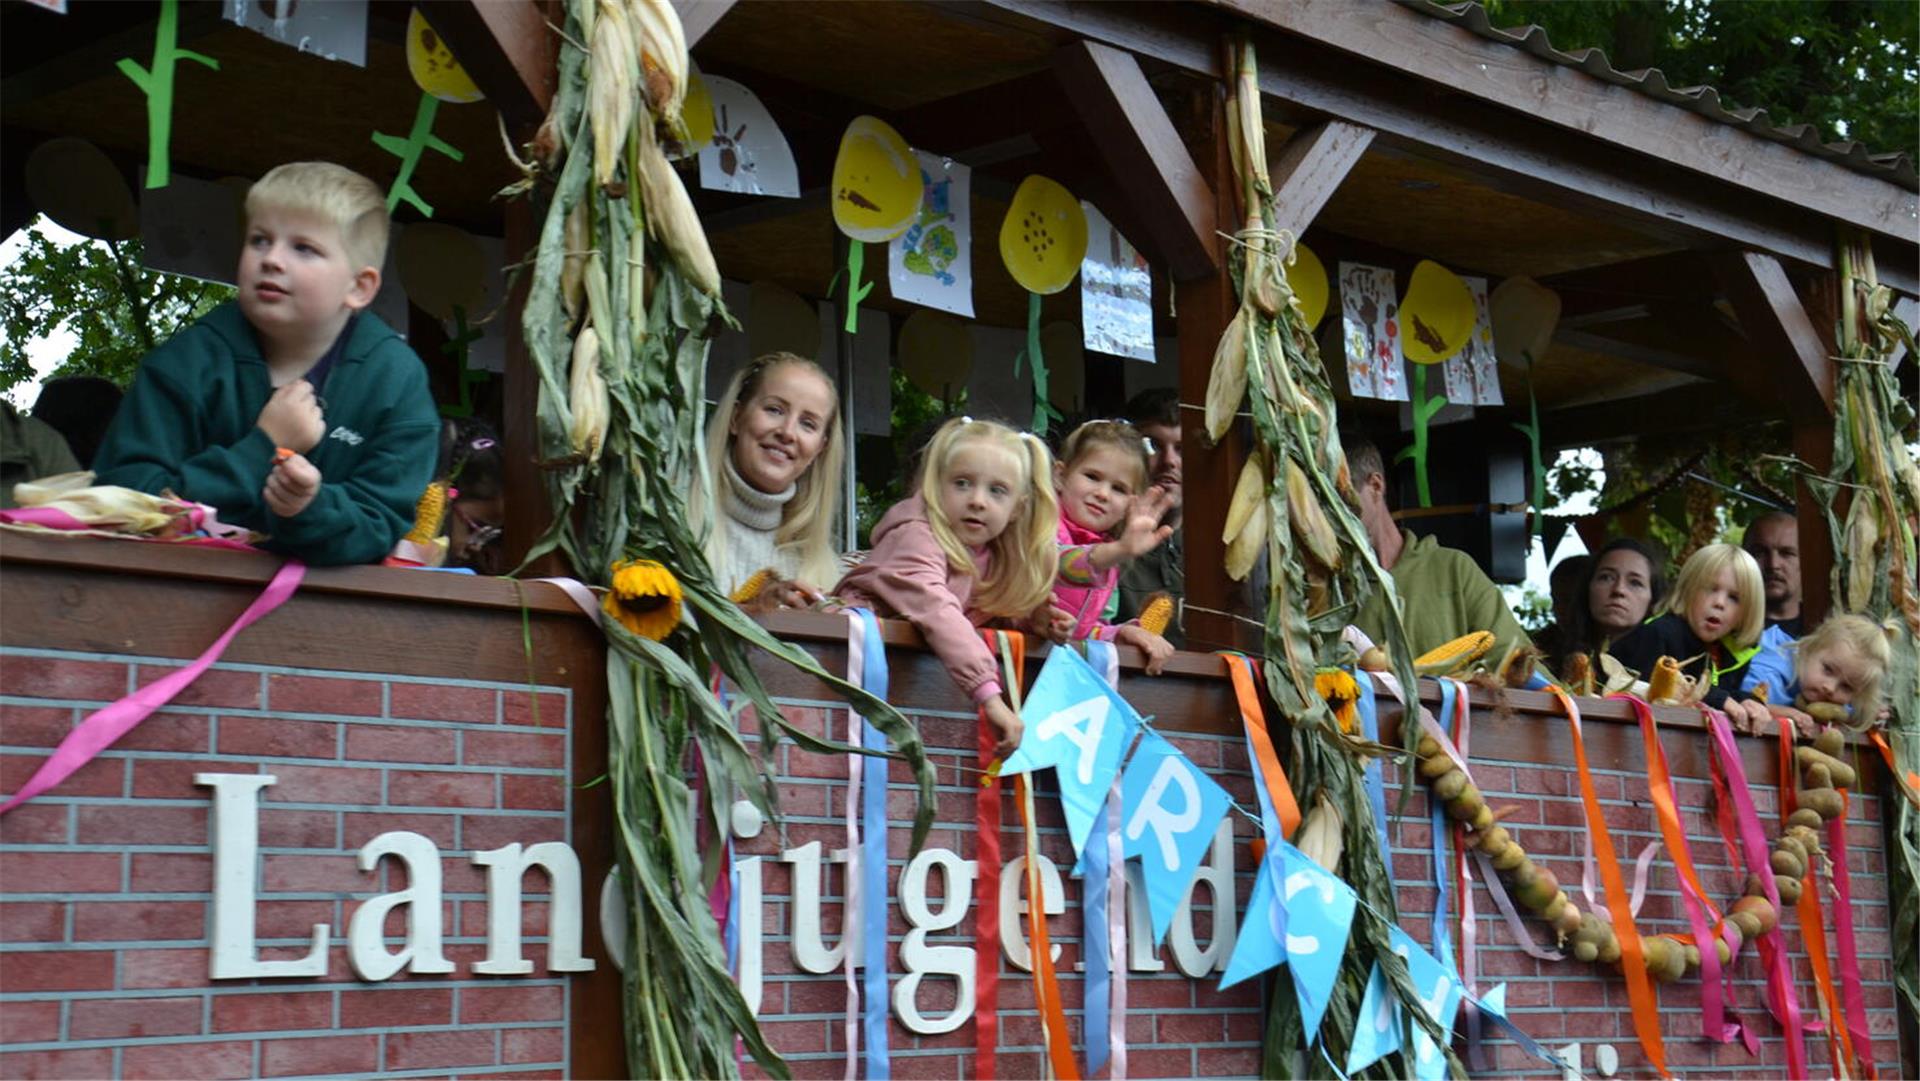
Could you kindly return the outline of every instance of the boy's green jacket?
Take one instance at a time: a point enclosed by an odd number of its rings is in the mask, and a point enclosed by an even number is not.
[[[94,466],[98,481],[158,494],[164,491],[216,508],[221,521],[269,534],[265,547],[319,566],[379,562],[412,525],[418,499],[436,469],[439,421],[422,362],[400,336],[370,312],[353,319],[346,347],[319,389],[328,434],[306,456],[322,474],[321,489],[306,509],[289,519],[273,515],[261,495],[274,458],[275,443],[254,423],[273,390],[257,336],[236,303],[228,301],[146,356],[99,450]]]

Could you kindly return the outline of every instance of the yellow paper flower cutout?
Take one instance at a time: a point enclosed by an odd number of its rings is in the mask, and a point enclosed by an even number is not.
[[[835,223],[848,238],[869,243],[883,243],[905,231],[917,217],[925,191],[917,159],[900,134],[882,120],[869,116],[858,116],[848,126],[838,149],[832,180],[832,204]]]
[[[481,101],[484,95],[462,67],[436,31],[431,27],[418,9],[414,9],[409,16],[406,50],[408,67],[413,79],[422,90],[444,102],[460,104]]]
[[[1438,364],[1457,354],[1469,342],[1476,320],[1476,304],[1467,286],[1456,274],[1429,260],[1422,260],[1415,268],[1400,307],[1402,352],[1409,361],[1418,364]]]
[[[1087,223],[1081,204],[1066,188],[1049,178],[1029,174],[1016,191],[999,233],[1000,254],[1006,267],[1017,283],[1032,293],[1045,295],[1059,292],[1071,283],[1079,272],[1087,247]]]
[[[602,601],[603,610],[634,634],[654,640],[662,640],[678,626],[681,618],[682,594],[680,585],[672,572],[656,561],[638,559],[615,562],[612,567],[611,588]]]
[[[1315,691],[1327,701],[1343,733],[1353,733],[1357,726],[1357,701],[1359,690],[1353,676],[1344,669],[1322,669],[1317,672],[1315,678]]]
[[[1329,300],[1329,284],[1325,267],[1314,252],[1305,243],[1295,243],[1293,262],[1286,268],[1286,280],[1304,314],[1306,328],[1310,331],[1316,327],[1326,312]]]
[[[688,132],[684,152],[691,154],[709,145],[714,138],[716,121],[715,109],[710,90],[700,72],[690,62],[687,89],[682,108],[682,119]]]

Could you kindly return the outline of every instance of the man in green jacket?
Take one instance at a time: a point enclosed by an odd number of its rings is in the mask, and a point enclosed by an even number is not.
[[[1395,523],[1389,503],[1384,463],[1377,448],[1366,440],[1350,436],[1342,439],[1348,467],[1361,507],[1361,520],[1381,565],[1393,578],[1410,644],[1415,656],[1474,631],[1491,631],[1497,639],[1490,656],[1497,661],[1515,644],[1526,644],[1529,639],[1493,583],[1467,553],[1439,545],[1432,537],[1418,537]],[[1388,602],[1383,593],[1374,592],[1353,622],[1374,641],[1384,643]]]
[[[9,402],[0,401],[0,510],[17,506],[12,492],[15,485],[59,474],[78,471],[80,467],[65,440],[58,431],[39,419],[18,414]]]
[[[279,166],[256,183],[247,195],[248,228],[238,271],[238,295],[147,355],[94,462],[99,482],[176,496],[215,507],[222,522],[267,534],[264,546],[317,565],[379,562],[413,522],[416,504],[436,465],[439,423],[424,367],[407,343],[365,308],[377,293],[389,229],[384,196],[373,182],[335,164],[312,162]]]

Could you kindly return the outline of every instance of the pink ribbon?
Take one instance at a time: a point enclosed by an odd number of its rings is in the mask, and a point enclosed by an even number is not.
[[[1747,784],[1740,755],[1725,716],[1718,710],[1702,707],[1713,745],[1728,779],[1727,790],[1734,803],[1744,856],[1749,871],[1760,878],[1767,898],[1777,913],[1784,913],[1771,867],[1769,846]],[[1768,973],[1768,1005],[1784,1030],[1787,1061],[1785,1075],[1790,1078],[1808,1077],[1804,1039],[1798,1004],[1794,993],[1790,965],[1777,928],[1760,936],[1758,944],[1763,964]]]
[[[862,951],[855,948],[855,937],[860,926],[862,869],[860,825],[864,755],[848,754],[849,782],[845,811],[847,846],[843,911],[844,970],[847,998],[844,1026],[847,1049],[845,1081],[857,1081],[860,1058],[860,1034],[861,1011],[857,970]],[[848,622],[848,681],[859,687],[864,677],[865,632],[859,619],[849,617]],[[860,746],[863,740],[862,717],[850,706],[847,712],[849,723],[847,742],[851,746]]]
[[[1852,1039],[1855,1053],[1869,1074],[1873,1075],[1875,1059],[1868,1030],[1851,907],[1851,892],[1846,841],[1846,818],[1845,814],[1826,823],[1832,870],[1830,875],[1836,894],[1834,909],[1847,1029]]]
[[[1121,779],[1117,773],[1108,796],[1107,817],[1108,876],[1107,913],[1109,957],[1109,1081],[1126,1081],[1128,1069],[1126,1031],[1127,1009],[1127,971],[1126,864],[1123,852],[1122,824],[1123,816]],[[1106,666],[1102,674],[1111,686],[1118,690],[1117,649],[1103,650]]]
[[[170,701],[215,663],[237,634],[284,603],[295,592],[304,575],[305,565],[291,560],[279,568],[267,586],[232,625],[190,665],[170,673],[88,716],[71,731],[21,788],[0,807],[0,815],[57,785]]]

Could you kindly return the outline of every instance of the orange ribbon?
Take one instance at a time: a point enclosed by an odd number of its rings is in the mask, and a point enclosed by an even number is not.
[[[1801,881],[1801,892],[1796,907],[1805,948],[1826,1013],[1826,1036],[1832,1063],[1837,1074],[1841,1064],[1856,1061],[1842,1003],[1834,987],[1822,913],[1819,902],[1811,858]],[[1790,719],[1780,718],[1779,756],[1781,767],[1779,778],[1780,814],[1783,829],[1787,818],[1797,809],[1793,744],[1794,725]]]
[[[1607,900],[1609,914],[1622,952],[1621,965],[1625,976],[1633,1023],[1638,1040],[1650,1063],[1662,1077],[1671,1078],[1665,1062],[1664,1047],[1660,1030],[1656,992],[1646,968],[1640,938],[1634,925],[1629,896],[1593,785],[1576,705],[1561,687],[1550,687],[1571,721],[1573,746],[1584,808]]]
[[[1264,713],[1252,676],[1253,662],[1245,656],[1223,652],[1222,657],[1228,668],[1243,723],[1276,814],[1280,821],[1283,835],[1291,837],[1299,826],[1302,816],[1288,778],[1279,760],[1265,720]]]
[[[1903,778],[1894,753],[1881,731],[1874,730],[1868,733],[1867,738],[1875,745],[1902,794],[1919,809],[1920,807],[1920,772],[1909,770],[1904,772],[1904,784],[1899,783]]]

